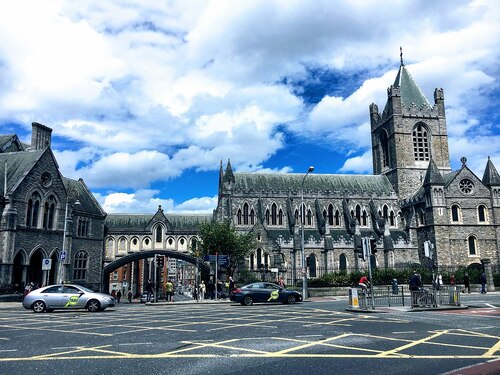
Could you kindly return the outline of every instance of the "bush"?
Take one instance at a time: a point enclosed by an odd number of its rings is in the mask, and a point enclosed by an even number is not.
[[[259,280],[256,273],[255,272],[251,272],[247,270],[244,270],[240,271],[238,276],[235,282],[239,288],[239,286],[242,286],[251,283],[259,281]]]

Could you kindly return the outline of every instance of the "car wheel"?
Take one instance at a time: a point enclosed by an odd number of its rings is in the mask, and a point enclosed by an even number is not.
[[[87,305],[87,308],[89,312],[96,312],[100,310],[100,304],[98,300],[93,299],[89,301]]]
[[[294,295],[290,295],[286,298],[288,299],[286,300],[288,304],[295,304],[296,302],[296,297]]]
[[[243,300],[243,305],[248,306],[252,305],[253,304],[253,300],[251,296],[245,296]]]
[[[32,306],[33,311],[36,313],[41,313],[45,311],[46,309],[46,304],[42,301],[35,301]]]

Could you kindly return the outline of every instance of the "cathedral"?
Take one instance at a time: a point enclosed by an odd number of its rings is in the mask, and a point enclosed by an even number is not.
[[[402,61],[394,82],[387,90],[387,101],[381,113],[376,103],[369,106],[373,163],[373,175],[316,174],[312,173],[292,174],[235,173],[229,161],[224,171],[221,163],[219,175],[218,205],[214,213],[215,220],[230,220],[238,231],[255,233],[257,245],[247,259],[247,269],[263,273],[273,271],[285,276],[289,283],[301,277],[299,271],[306,272],[308,277],[315,278],[326,272],[367,268],[367,261],[361,257],[363,237],[370,239],[375,251],[370,260],[380,268],[402,267],[416,263],[447,269],[473,265],[485,268],[490,278],[492,266],[498,267],[500,254],[500,176],[490,159],[487,163],[482,178],[477,177],[468,167],[466,157],[461,158],[462,167],[452,172],[450,164],[443,88],[434,90],[434,104],[429,103]],[[302,258],[302,245],[306,254]]]
[[[387,101],[382,111],[373,103],[369,107],[374,175],[316,174],[311,168],[303,173],[241,173],[233,170],[230,160],[224,169],[221,161],[218,185],[218,204],[212,215],[166,215],[160,206],[157,212],[145,215],[125,214],[106,214],[83,181],[63,177],[51,149],[51,128],[33,122],[31,144],[25,144],[14,134],[0,136],[0,285],[23,285],[28,282],[52,283],[63,279],[107,291],[110,284],[140,292],[145,281],[151,276],[152,260],[157,255],[165,256],[169,265],[168,272],[178,266],[177,260],[191,264],[199,264],[192,251],[199,240],[198,229],[203,222],[229,220],[239,233],[253,233],[256,246],[248,255],[244,268],[268,279],[283,276],[287,285],[291,285],[304,274],[311,279],[333,271],[366,269],[370,260],[378,268],[396,268],[418,263],[444,269],[455,269],[460,266],[484,267],[491,286],[493,271],[498,272],[500,261],[500,176],[491,160],[487,162],[481,179],[469,169],[465,156],[461,160],[461,168],[453,172],[450,165],[443,89],[434,89],[434,104],[429,103],[402,61],[395,80],[387,91]],[[363,258],[363,241],[373,247],[373,256]]]

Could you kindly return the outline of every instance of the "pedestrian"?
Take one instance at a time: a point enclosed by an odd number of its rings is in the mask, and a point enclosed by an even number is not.
[[[222,286],[223,284],[221,280],[219,280],[221,279],[217,280],[217,298],[223,298],[222,291]]]
[[[168,279],[167,283],[166,284],[166,301],[169,302],[173,302],[173,284],[171,279]]]
[[[455,284],[455,276],[452,274],[450,277],[450,285],[454,286]]]
[[[409,287],[410,291],[418,291],[422,285],[420,276],[415,270],[413,274],[410,278],[409,281]]]
[[[113,298],[116,298],[116,290],[112,290],[111,295]]]
[[[235,284],[234,280],[232,276],[229,276],[229,293],[231,293],[235,288]]]
[[[481,294],[483,294],[487,293],[486,288],[486,283],[487,283],[486,279],[486,275],[484,271],[483,272],[480,277],[481,289]]]
[[[128,302],[131,303],[132,303],[132,293],[131,289],[129,289],[127,294]]]
[[[203,280],[202,280],[200,285],[199,288],[199,292],[200,300],[204,300],[205,299],[206,287],[206,286]]]
[[[148,282],[146,284],[147,302],[150,302],[153,292],[154,288],[153,287],[153,282],[152,284],[151,279],[148,279]]]
[[[117,303],[120,303],[120,301],[122,294],[121,290],[118,290],[116,294]]]
[[[464,290],[463,288],[462,293],[465,293],[466,289],[470,295],[471,291],[470,290],[470,278],[467,272],[464,275],[463,282],[464,280]]]
[[[285,283],[283,277],[281,276],[278,282],[278,284],[281,288],[285,288]]]
[[[439,291],[441,288],[443,284],[442,275],[439,273],[438,273],[435,278],[434,283],[435,288]]]
[[[207,283],[207,287],[206,285],[207,290],[207,294],[210,299],[214,299],[215,295],[215,286],[214,282],[212,278],[211,277]]]

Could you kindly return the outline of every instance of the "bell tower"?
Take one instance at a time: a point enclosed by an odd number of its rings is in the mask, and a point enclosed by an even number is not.
[[[441,174],[451,172],[449,157],[447,132],[443,90],[436,88],[434,92],[434,105],[430,103],[417,85],[404,65],[401,51],[401,63],[395,81],[387,90],[387,101],[381,114],[377,105],[373,103],[369,106],[372,142],[373,170],[374,174],[385,174],[398,194],[400,199],[407,198],[417,191],[422,185],[429,163],[432,158]]]

